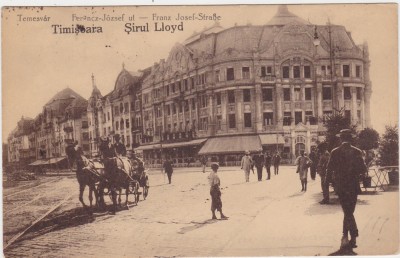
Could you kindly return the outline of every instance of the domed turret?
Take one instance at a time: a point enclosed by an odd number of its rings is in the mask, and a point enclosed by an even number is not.
[[[305,24],[310,23],[297,16],[289,11],[287,5],[280,5],[278,8],[278,10],[274,17],[267,23],[267,25],[282,26],[294,22]]]

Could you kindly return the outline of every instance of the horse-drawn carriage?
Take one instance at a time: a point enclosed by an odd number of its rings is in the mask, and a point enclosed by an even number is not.
[[[76,176],[80,186],[80,190],[79,199],[83,206],[87,207],[83,200],[83,193],[86,186],[89,186],[89,195],[90,207],[92,207],[93,193],[95,194],[96,205],[105,208],[104,194],[109,195],[113,203],[112,213],[115,213],[117,206],[117,192],[119,192],[118,204],[121,206],[121,200],[122,190],[125,190],[126,199],[125,201],[125,205],[128,209],[128,197],[131,193],[134,197],[133,204],[137,206],[141,193],[138,188],[143,187],[143,193],[144,199],[148,196],[149,180],[144,168],[143,162],[138,159],[131,160],[126,157],[119,156],[119,157],[106,158],[102,160],[98,159],[89,159],[77,151],[75,155],[71,155],[69,158],[76,162],[77,166]]]

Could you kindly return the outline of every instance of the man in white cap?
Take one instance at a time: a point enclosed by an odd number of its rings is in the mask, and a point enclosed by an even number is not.
[[[220,185],[220,180],[217,174],[218,169],[220,164],[216,163],[212,163],[211,166],[212,171],[211,171],[209,176],[208,177],[209,182],[210,186],[210,194],[212,199],[211,203],[212,219],[217,219],[215,212],[216,210],[220,212],[221,218],[222,219],[228,219],[228,217],[223,214],[222,209],[221,192],[219,187]]]
[[[342,129],[338,135],[342,142],[340,146],[332,150],[330,158],[327,165],[327,178],[333,174],[335,191],[338,195],[341,206],[344,214],[343,227],[343,234],[341,244],[341,249],[349,249],[356,248],[356,237],[358,237],[358,230],[353,212],[354,213],[357,201],[357,195],[361,192],[359,180],[361,175],[368,171],[363,159],[361,150],[351,145],[352,137],[351,129]],[[351,238],[348,242],[348,233],[350,233]]]
[[[249,176],[251,167],[253,163],[253,161],[251,157],[250,156],[250,151],[246,150],[244,155],[241,160],[241,169],[243,169],[245,173],[245,178],[246,182],[249,182]]]

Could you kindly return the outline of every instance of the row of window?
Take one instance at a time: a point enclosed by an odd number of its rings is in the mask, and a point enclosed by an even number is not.
[[[304,88],[304,98],[301,92],[301,88],[294,88],[294,96],[292,96],[290,88],[283,88],[283,101],[291,101],[292,99],[295,101],[299,101],[303,100],[310,101],[312,100],[312,88]],[[166,113],[168,116],[172,114],[181,113],[183,109],[188,113],[190,102],[192,106],[192,110],[195,110],[195,99],[189,99],[191,100],[186,100],[182,103],[184,104],[174,103],[166,106]],[[266,102],[273,101],[273,88],[263,88],[262,91],[262,101]],[[332,88],[329,86],[324,86],[323,89],[322,96],[323,100],[332,100]],[[228,104],[234,104],[236,100],[235,90],[227,90]],[[250,89],[243,89],[243,102],[251,102],[251,93]],[[199,98],[199,103],[201,108],[208,107],[208,100],[206,95],[200,95]],[[351,99],[351,91],[350,87],[344,87],[344,99],[347,100]],[[216,106],[221,105],[222,101],[220,92],[215,94],[216,102]],[[356,88],[356,94],[357,100],[361,100],[361,88]],[[161,117],[161,107],[156,105],[156,117]]]
[[[295,66],[291,66],[292,70],[293,78],[297,78],[300,79],[301,77],[301,68],[300,65],[293,65]],[[305,78],[310,79],[311,77],[311,66],[307,65],[305,66],[303,66],[303,75],[302,77]],[[282,78],[284,78],[286,79],[290,77],[290,66],[282,66]]]
[[[114,106],[114,115],[117,116],[120,114],[127,113],[129,112],[129,102],[124,102],[126,103],[120,103],[120,105]],[[133,111],[135,110],[134,104],[132,101],[130,104],[130,110]],[[110,114],[108,113],[107,119],[110,120]],[[105,116],[105,114],[104,114],[103,118],[104,120],[102,121],[105,121]]]
[[[189,90],[193,88],[197,85],[202,85],[206,83],[207,79],[207,74],[203,73],[195,77],[191,77],[182,81],[178,81],[169,85],[165,86],[166,97],[168,96],[175,93]],[[282,65],[282,78],[288,79],[291,77],[297,79],[303,78],[310,79],[311,77],[311,65],[306,65],[302,66],[298,65],[288,66],[290,65]],[[226,68],[226,80],[229,81],[235,80],[235,68]],[[261,66],[261,77],[264,77],[268,75],[272,75],[272,66]],[[342,77],[350,77],[351,71],[351,65],[342,65]],[[250,79],[250,67],[242,67],[241,69],[242,79]],[[323,65],[321,68],[323,76],[327,76],[331,74],[331,67]],[[357,78],[361,78],[361,65],[355,65],[355,75]],[[221,71],[216,69],[215,74],[215,81],[218,82],[222,81],[221,76]],[[162,96],[160,88],[153,91],[153,98],[158,98]],[[144,102],[146,105],[149,101],[149,94],[144,94]],[[292,76],[290,76],[290,68],[292,72]]]
[[[342,65],[342,76],[345,77],[351,77],[351,66],[349,65]],[[357,78],[361,78],[361,65],[356,65],[355,68],[355,77]]]
[[[303,119],[303,111],[294,111],[294,121],[295,125],[309,121],[312,126],[318,123],[317,118],[313,115],[313,111],[304,111],[305,122]],[[263,112],[263,126],[267,126],[274,125],[274,112]],[[229,129],[236,129],[236,114],[228,114],[228,125]],[[244,113],[244,128],[252,128],[252,118],[251,113]],[[284,112],[283,123],[284,126],[290,126],[292,122],[292,112]],[[222,130],[222,116],[218,115],[216,118],[217,122],[217,130]],[[332,114],[332,111],[323,111],[323,119],[325,119]],[[345,117],[350,120],[351,118],[351,110],[345,110]],[[359,109],[357,112],[357,118],[360,122],[361,118],[361,112]]]

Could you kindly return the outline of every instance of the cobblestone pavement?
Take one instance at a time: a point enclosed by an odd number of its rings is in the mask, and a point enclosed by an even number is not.
[[[282,167],[279,176],[272,175],[271,180],[258,182],[255,175],[251,175],[250,183],[245,183],[243,172],[235,168],[221,168],[220,172],[223,208],[225,214],[231,218],[227,220],[211,220],[209,188],[206,174],[201,173],[199,168],[179,169],[173,176],[171,185],[166,183],[167,179],[158,171],[153,171],[150,175],[150,192],[147,200],[141,200],[137,206],[131,206],[129,210],[121,210],[114,216],[104,212],[95,212],[91,215],[79,205],[76,178],[62,178],[55,182],[46,193],[57,195],[61,192],[54,189],[63,189],[60,198],[73,194],[72,199],[52,214],[4,252],[7,257],[27,256],[34,257],[115,257],[182,256],[234,256],[327,255],[337,250],[340,242],[343,215],[336,196],[332,196],[333,205],[320,205],[321,194],[319,177],[316,181],[309,180],[308,192],[300,192],[301,185],[294,167]],[[397,253],[399,240],[398,189],[391,191],[360,195],[355,215],[360,232],[356,252],[361,255],[386,254]]]

